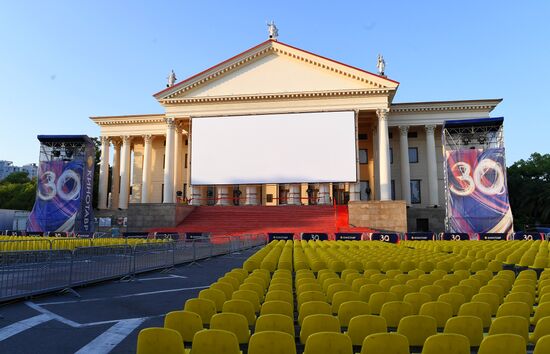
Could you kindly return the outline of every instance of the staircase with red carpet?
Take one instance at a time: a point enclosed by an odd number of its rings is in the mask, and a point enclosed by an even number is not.
[[[272,232],[291,232],[295,233],[306,232],[318,232],[333,233],[342,230],[349,231],[347,206],[290,206],[199,206],[180,224],[172,231],[185,232],[209,232],[212,236],[223,235],[254,234]],[[369,229],[357,228],[357,232],[371,231]]]

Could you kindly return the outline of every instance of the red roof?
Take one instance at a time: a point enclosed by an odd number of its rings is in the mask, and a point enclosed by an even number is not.
[[[322,59],[330,61],[334,63],[348,67],[358,71],[372,75],[397,84],[399,85],[399,82],[392,80],[388,78],[365,70],[340,62],[317,54],[295,47],[285,43],[271,39],[265,41],[234,56],[215,65],[192,76],[187,78],[171,87],[162,90],[154,94],[153,96],[156,97],[166,92],[184,84],[203,74],[216,68],[222,66],[226,63],[231,61],[236,58],[254,50],[270,42],[276,42],[282,45],[307,54],[315,56]]]

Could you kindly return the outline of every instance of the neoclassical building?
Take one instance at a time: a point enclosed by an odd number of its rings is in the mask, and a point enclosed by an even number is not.
[[[164,113],[136,115],[90,117],[100,127],[102,160],[100,169],[99,208],[127,209],[130,203],[175,203],[179,195],[195,205],[266,205],[344,203],[361,200],[404,200],[411,210],[444,205],[444,180],[441,129],[443,121],[487,118],[501,100],[497,99],[396,103],[393,99],[400,83],[380,74],[376,74],[291,46],[272,38],[199,73],[172,85],[154,95]],[[271,184],[198,186],[191,185],[190,170],[193,165],[190,148],[193,135],[193,120],[203,117],[329,111],[353,111],[356,118],[357,178],[355,182]],[[109,163],[112,158],[112,179],[109,184]],[[283,139],[273,135],[264,139]],[[323,160],[323,156],[310,157]]]

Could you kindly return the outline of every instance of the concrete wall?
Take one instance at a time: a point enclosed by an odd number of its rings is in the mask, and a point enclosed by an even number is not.
[[[349,224],[358,227],[369,227],[374,229],[401,232],[407,232],[407,213],[405,201],[358,201],[348,203],[349,211]]]
[[[145,231],[152,228],[175,227],[189,215],[195,208],[194,206],[184,205],[180,205],[173,203],[162,204],[160,203],[148,203],[146,204],[130,204],[128,211],[128,231]]]
[[[438,207],[440,208],[407,208],[407,217],[408,231],[422,231],[445,232],[445,219],[446,213],[444,208]],[[417,219],[428,219],[428,230],[421,230],[416,226],[418,226]]]

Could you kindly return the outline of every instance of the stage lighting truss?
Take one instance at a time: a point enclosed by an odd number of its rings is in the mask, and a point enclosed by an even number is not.
[[[499,148],[504,147],[503,131],[502,126],[473,126],[469,127],[448,127],[443,130],[444,138],[444,143],[452,149],[460,149],[477,148],[481,149],[494,148]]]
[[[48,142],[46,143],[42,142],[40,149],[40,161],[51,161],[60,159],[64,161],[70,161],[74,158],[80,156],[84,156],[86,147],[85,143],[79,142]]]

